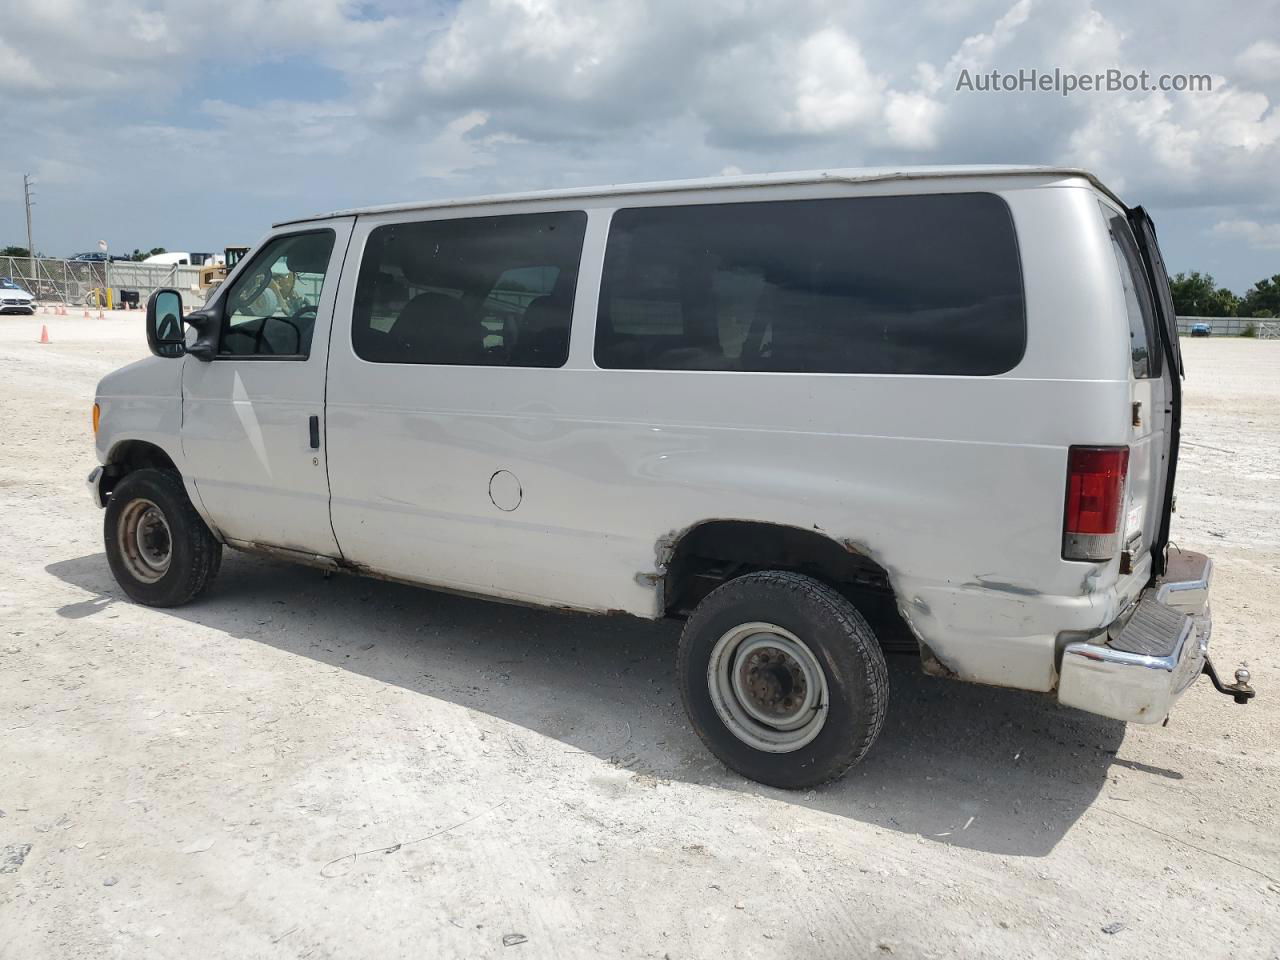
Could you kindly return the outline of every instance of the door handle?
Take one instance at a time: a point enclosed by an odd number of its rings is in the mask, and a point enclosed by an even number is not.
[[[309,429],[310,447],[313,449],[319,449],[320,445],[319,418],[317,414],[309,417]]]

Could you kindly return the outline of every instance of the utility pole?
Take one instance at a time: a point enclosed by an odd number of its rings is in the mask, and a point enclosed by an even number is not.
[[[30,282],[33,288],[32,292],[35,293],[35,288],[38,287],[35,262],[36,254],[33,242],[32,225],[32,213],[31,208],[33,204],[31,187],[32,183],[29,174],[24,174],[23,178],[24,184],[24,195],[30,271]]]

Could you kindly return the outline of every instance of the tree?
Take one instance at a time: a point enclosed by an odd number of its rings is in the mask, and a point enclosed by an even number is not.
[[[1179,273],[1171,279],[1170,286],[1176,314],[1182,316],[1227,317],[1236,315],[1240,300],[1230,290],[1218,286],[1211,275],[1194,271],[1189,274]]]
[[[1265,318],[1280,316],[1280,273],[1269,278],[1258,280],[1246,293],[1239,304],[1239,316]]]
[[[23,246],[9,245],[0,250],[0,256],[6,257],[25,258],[29,258],[30,254],[29,249]]]

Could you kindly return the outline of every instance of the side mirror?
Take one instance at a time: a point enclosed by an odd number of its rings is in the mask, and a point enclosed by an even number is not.
[[[172,289],[159,289],[148,298],[146,314],[146,335],[149,348],[154,355],[167,358],[182,357],[186,351],[181,294]]]

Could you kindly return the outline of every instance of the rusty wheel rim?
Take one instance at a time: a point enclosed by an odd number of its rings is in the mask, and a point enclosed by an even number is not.
[[[829,692],[825,672],[809,647],[797,635],[775,624],[752,622],[738,625],[721,636],[713,649],[707,672],[708,687],[713,705],[724,724],[739,740],[756,749],[773,753],[795,752],[813,741],[824,727],[829,711]]]
[[[139,498],[128,503],[123,509],[117,528],[117,542],[125,565],[131,576],[143,583],[156,583],[168,572],[172,559],[172,537],[168,523],[159,507],[150,500]]]

